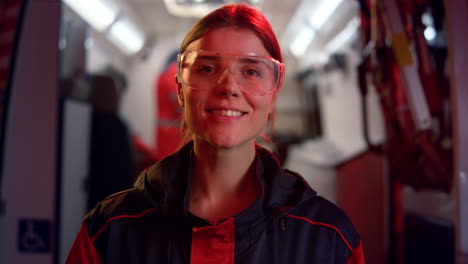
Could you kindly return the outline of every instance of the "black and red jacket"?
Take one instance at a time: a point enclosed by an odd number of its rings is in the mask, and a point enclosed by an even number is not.
[[[257,172],[262,185],[262,195],[251,205],[241,213],[215,223],[196,217],[188,211],[190,171],[193,150],[191,142],[176,153],[164,159],[140,175],[133,189],[121,192],[109,197],[100,203],[86,216],[81,229],[68,256],[66,264],[107,263],[117,264],[146,263],[158,264],[163,263],[177,264],[182,263],[248,264],[271,263],[323,264],[330,263],[364,263],[362,244],[357,232],[343,211],[314,192],[299,174],[282,169],[274,156],[267,150],[257,146],[256,162]]]

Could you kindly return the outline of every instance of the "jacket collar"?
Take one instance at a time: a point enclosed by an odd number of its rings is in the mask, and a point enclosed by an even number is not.
[[[191,170],[193,158],[193,142],[190,142],[178,151],[162,160],[140,174],[135,184],[135,188],[139,189],[144,192],[155,207],[161,209],[164,214],[171,216],[185,216],[189,215],[188,208],[189,197],[190,193],[188,188],[191,176]],[[278,160],[267,150],[257,145],[256,150],[256,168],[262,187],[262,193],[260,199],[255,202],[246,211],[254,210],[259,211],[253,208],[262,207],[265,215],[277,215],[282,214],[288,209],[296,206],[303,201],[313,198],[317,194],[309,186],[301,176],[296,173],[282,169],[279,164]],[[243,211],[240,215],[244,215]]]

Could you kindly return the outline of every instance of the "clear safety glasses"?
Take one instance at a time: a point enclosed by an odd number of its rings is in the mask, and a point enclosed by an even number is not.
[[[235,80],[239,88],[246,93],[256,95],[265,95],[270,93],[279,88],[284,69],[284,64],[270,57],[251,55],[230,54],[211,51],[206,51],[199,50],[195,51],[188,51],[178,55],[178,69],[177,76],[178,82],[188,86],[193,89],[198,90],[206,90],[218,86],[230,76]]]

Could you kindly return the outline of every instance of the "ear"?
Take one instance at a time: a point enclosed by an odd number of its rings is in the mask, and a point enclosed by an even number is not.
[[[178,82],[177,75],[174,75],[174,81],[176,85],[177,95],[178,101],[180,106],[183,107],[184,107],[184,101],[182,89],[182,86],[180,82]]]

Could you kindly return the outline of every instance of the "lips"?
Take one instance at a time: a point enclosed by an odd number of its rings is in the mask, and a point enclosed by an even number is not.
[[[210,113],[219,116],[236,117],[242,116],[243,115],[247,113],[238,110],[228,109],[212,109],[207,111]]]

